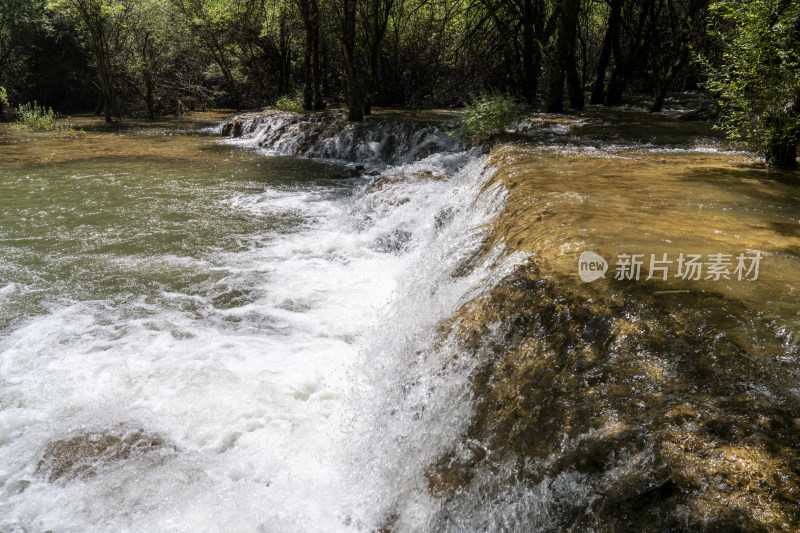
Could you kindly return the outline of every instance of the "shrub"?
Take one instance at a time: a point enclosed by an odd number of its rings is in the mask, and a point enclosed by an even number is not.
[[[472,143],[480,143],[504,132],[513,122],[521,117],[526,112],[527,107],[508,96],[497,93],[485,92],[476,97],[472,97],[472,102],[466,106],[464,113],[460,116],[460,129],[463,135]]]
[[[281,95],[275,103],[275,106],[278,110],[290,112],[299,112],[303,110],[302,104],[299,98],[286,95]]]
[[[5,87],[0,86],[0,107],[4,106],[8,106],[9,104],[7,97],[7,93]]]
[[[61,117],[50,108],[46,109],[37,105],[34,101],[33,104],[29,103],[19,106],[17,110],[17,122],[19,127],[33,131],[52,131],[60,128],[57,119]]]
[[[800,3],[762,0],[717,0],[711,4],[710,11],[714,18],[709,32],[725,49],[719,61],[713,63],[707,58],[700,57],[708,75],[707,88],[719,97],[723,112],[723,128],[732,141],[739,142],[764,155],[768,164],[788,168],[796,167],[796,147],[800,137]]]

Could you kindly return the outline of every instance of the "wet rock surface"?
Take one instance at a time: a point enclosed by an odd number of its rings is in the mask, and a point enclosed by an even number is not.
[[[342,160],[370,164],[379,164],[411,162],[455,147],[458,143],[446,132],[454,126],[452,115],[433,116],[425,121],[411,120],[396,112],[378,112],[359,124],[347,122],[342,114],[335,112],[309,113],[292,113],[276,111],[266,111],[258,113],[246,113],[234,116],[222,126],[222,136],[253,138],[259,145],[286,155]]]
[[[35,473],[50,482],[95,476],[98,470],[131,459],[146,455],[174,451],[174,447],[160,436],[137,427],[120,424],[109,429],[85,431],[46,443],[36,468]]]
[[[546,277],[533,266],[523,266],[505,278],[487,295],[466,308],[458,325],[464,351],[484,361],[473,378],[476,413],[464,441],[469,444],[445,457],[428,473],[432,491],[458,506],[461,495],[476,489],[502,497],[507,487],[523,484],[538,486],[572,475],[588,492],[562,504],[564,508],[544,530],[643,531],[689,530],[716,531],[792,531],[800,525],[800,421],[800,403],[792,390],[800,381],[796,367],[785,364],[785,358],[799,359],[800,353],[765,335],[746,343],[725,332],[757,319],[747,308],[721,322],[718,314],[732,306],[719,294],[700,294],[691,299],[668,294],[654,299],[649,291],[631,291],[617,297],[574,289],[569,281]]]
[[[570,148],[513,148],[494,151],[495,178],[508,189],[508,200],[480,252],[453,274],[463,276],[500,245],[507,254],[522,252],[529,258],[495,281],[442,326],[441,333],[458,338],[453,358],[477,361],[470,379],[475,413],[461,439],[427,471],[429,491],[441,502],[436,524],[441,530],[630,531],[791,531],[800,530],[800,351],[796,339],[798,308],[790,293],[799,285],[797,256],[783,252],[796,240],[781,222],[800,208],[794,186],[771,180],[763,171],[727,156],[616,149],[592,155]],[[611,260],[619,252],[735,251],[758,250],[770,258],[757,282],[709,281],[658,280],[615,280],[613,262],[604,280],[583,284],[577,276],[578,254],[590,249]]]

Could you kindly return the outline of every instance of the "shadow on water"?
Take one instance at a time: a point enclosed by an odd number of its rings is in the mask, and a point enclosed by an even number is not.
[[[510,520],[512,530],[530,525],[538,530],[649,531],[780,531],[800,520],[798,493],[800,476],[800,424],[797,420],[800,350],[790,337],[781,337],[758,313],[715,292],[674,293],[667,284],[633,285],[613,280],[599,286],[577,286],[573,280],[547,275],[533,265],[519,267],[488,293],[465,307],[457,323],[462,350],[483,361],[472,378],[476,413],[460,447],[428,471],[432,491],[444,499],[443,523],[454,531],[478,519],[468,507],[476,494],[492,494],[494,520]],[[529,495],[522,496],[511,487],[528,487]]]
[[[800,307],[800,192],[798,175],[768,173],[739,154],[692,149],[695,128],[666,118],[660,141],[691,143],[665,150],[655,145],[616,145],[617,140],[635,141],[652,123],[633,116],[634,132],[623,122],[577,127],[581,135],[602,136],[603,151],[566,134],[560,142],[515,144],[496,147],[490,158],[498,180],[509,190],[508,200],[485,244],[483,253],[502,245],[506,254],[523,252],[530,258],[464,306],[444,331],[458,340],[458,355],[479,361],[470,379],[475,413],[462,439],[428,471],[429,488],[442,502],[437,519],[442,530],[493,529],[556,531],[794,531],[800,526]],[[759,279],[676,279],[675,261],[680,253],[713,254],[763,254]],[[578,256],[590,249],[610,263],[605,279],[585,284],[578,277]],[[642,254],[645,265],[640,279],[613,280],[619,253]],[[651,254],[673,260],[668,278],[645,279]],[[606,128],[623,128],[619,135],[597,133]]]

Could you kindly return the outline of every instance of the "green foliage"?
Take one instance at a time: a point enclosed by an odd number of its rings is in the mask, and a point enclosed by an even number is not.
[[[766,156],[769,163],[781,163],[773,160],[776,147],[793,145],[800,136],[800,31],[800,3],[769,0],[718,0],[709,7],[716,20],[708,32],[722,45],[723,52],[721,60],[715,64],[703,57],[699,58],[708,73],[707,88],[719,97],[723,110],[723,128],[732,141],[741,143]]]
[[[0,86],[0,103],[4,106],[8,106],[9,104],[7,97],[7,92],[5,88],[5,87]]]
[[[278,110],[290,112],[299,112],[303,110],[302,103],[299,97],[291,97],[288,95],[283,95],[276,100],[275,105]]]
[[[61,117],[50,108],[39,107],[35,101],[33,104],[29,103],[19,106],[17,110],[17,122],[19,127],[33,131],[40,132],[52,131],[61,128],[57,121]]]
[[[514,99],[497,92],[485,92],[472,98],[472,102],[466,106],[466,109],[460,118],[460,129],[463,135],[471,142],[476,144],[490,139],[502,133],[515,121],[522,117],[528,108]]]

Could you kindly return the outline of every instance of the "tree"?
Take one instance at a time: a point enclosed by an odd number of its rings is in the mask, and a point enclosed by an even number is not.
[[[674,58],[671,62],[658,90],[653,104],[651,107],[651,112],[658,112],[662,110],[667,93],[671,86],[676,75],[690,59],[690,39],[697,15],[707,6],[710,0],[689,0],[686,11],[683,23],[676,43],[677,47]]]
[[[648,54],[653,48],[658,36],[657,26],[665,1],[661,0],[612,0],[611,17],[619,17],[618,21],[614,23],[614,31],[611,35],[611,47],[613,62],[613,67],[605,95],[605,104],[609,106],[615,106],[620,104],[627,84],[644,62]],[[624,34],[619,30],[625,26],[629,30]],[[649,77],[652,73],[646,73]]]
[[[318,110],[325,109],[321,91],[321,79],[322,81],[320,58],[320,12],[318,0],[295,0],[302,16],[304,29],[304,57],[303,70],[304,76],[303,107],[307,110]]]
[[[782,168],[792,169],[797,167],[797,147],[800,135],[800,4],[796,0],[718,0],[710,6],[715,20],[709,31],[723,46],[722,56],[716,63],[701,57],[708,74],[707,87],[718,96],[723,109],[723,127],[730,139],[744,143],[752,149],[763,154],[768,164]]]
[[[510,66],[513,70],[510,74],[518,89],[521,99],[530,104],[535,104],[537,95],[542,64],[542,55],[546,44],[555,33],[560,21],[561,1],[555,2],[549,15],[543,0],[481,0],[491,18],[501,42]]]
[[[570,107],[574,109],[582,109],[584,105],[583,91],[578,72],[575,57],[575,47],[580,5],[580,0],[562,0],[560,12],[560,19],[556,45],[556,56],[551,69],[551,86],[548,98],[548,112],[561,112],[563,108],[564,77],[566,76],[570,103]]]
[[[345,67],[345,73],[347,84],[347,94],[348,120],[355,122],[362,121],[364,117],[365,96],[365,83],[357,46],[357,14],[358,0],[338,0],[337,5],[339,15],[339,29],[338,36],[340,41]]]
[[[595,104],[603,104],[606,99],[606,87],[605,83],[607,70],[611,60],[613,48],[619,41],[619,31],[621,15],[622,0],[610,0],[610,7],[606,26],[605,35],[598,60],[597,71],[597,76],[591,96],[590,103]]]
[[[37,26],[41,26],[43,3],[38,0],[0,0],[0,83],[14,77],[13,73],[9,74],[9,70],[13,70],[12,65],[19,60],[18,53],[30,36],[35,31]],[[4,100],[0,99],[0,113],[2,113]]]
[[[120,54],[127,30],[126,20],[130,13],[130,0],[53,0],[48,4],[48,8],[61,13],[75,22],[79,29],[84,45],[91,54],[97,78],[96,83],[103,100],[103,109],[106,122],[110,123],[115,94],[116,81],[121,69]]]
[[[581,108],[585,86],[592,89],[591,102],[617,106],[626,92],[656,95],[653,110],[659,110],[669,90],[691,90],[697,86],[700,70],[689,52],[717,51],[704,28],[709,0],[57,0],[0,0],[0,81],[14,101],[50,100],[56,108],[87,109],[90,78],[101,96],[98,111],[154,115],[165,109],[191,109],[198,104],[257,109],[283,96],[293,100],[297,88],[302,88],[304,109],[321,110],[327,100],[347,104],[350,120],[361,120],[373,106],[452,106],[466,104],[472,95],[495,91],[536,106],[542,99],[550,111],[562,110],[568,95],[571,108]],[[734,24],[717,16],[720,27],[729,28]],[[750,4],[743,0],[723,4]]]
[[[369,22],[364,25],[368,59],[368,71],[365,104],[365,114],[370,114],[372,105],[376,100],[380,100],[383,93],[383,85],[380,65],[381,51],[383,42],[395,0],[370,0],[363,3],[364,11],[363,19]]]
[[[235,21],[237,3],[220,0],[176,0],[175,4],[181,15],[183,21],[190,29],[203,50],[207,53],[219,70],[229,95],[237,108],[241,108],[242,100],[239,81],[241,77],[238,72],[238,62],[236,58],[235,44],[228,39],[228,35]]]
[[[122,77],[125,82],[145,103],[148,118],[155,118],[156,111],[155,106],[156,92],[162,80],[166,75],[165,71],[169,65],[169,59],[178,46],[172,41],[176,36],[182,36],[180,29],[171,24],[166,0],[139,0],[132,5],[128,23],[132,31],[126,32],[125,51],[125,71]]]

